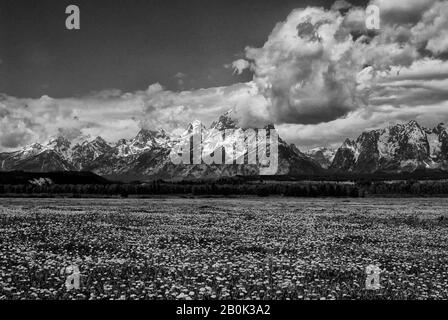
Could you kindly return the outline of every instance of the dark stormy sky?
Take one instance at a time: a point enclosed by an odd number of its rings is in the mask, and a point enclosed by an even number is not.
[[[0,66],[0,91],[15,96],[36,98],[45,94],[55,98],[71,96],[111,88],[118,88],[125,91],[144,89],[150,84],[157,82],[171,90],[203,88],[233,84],[238,81],[247,81],[252,78],[248,72],[238,77],[232,76],[232,70],[223,66],[242,56],[245,46],[261,46],[276,23],[285,17],[296,7],[311,5],[330,7],[333,1],[261,0],[131,0],[124,1],[86,0],[2,0],[0,4],[0,56],[3,62]],[[70,4],[78,4],[81,14],[81,29],[76,31],[65,30],[65,8]],[[189,75],[179,84],[178,78],[183,75]]]
[[[119,1],[87,0],[0,0],[0,151],[14,150],[34,142],[44,143],[50,136],[63,135],[69,138],[100,135],[110,142],[132,137],[142,128],[163,128],[174,134],[181,133],[188,123],[197,119],[208,125],[221,114],[231,109],[242,126],[256,127],[274,122],[282,138],[306,150],[315,146],[337,147],[346,137],[355,138],[363,131],[413,119],[428,127],[448,119],[448,0],[343,0],[331,1],[269,0],[137,0]],[[80,7],[81,30],[67,30],[65,9],[70,3]],[[380,29],[368,31],[366,24],[368,4],[379,8]]]

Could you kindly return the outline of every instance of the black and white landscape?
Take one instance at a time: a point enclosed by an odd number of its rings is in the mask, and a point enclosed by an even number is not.
[[[172,164],[169,155],[174,145],[183,139],[190,140],[192,133],[192,124],[189,125],[181,137],[171,137],[163,128],[156,131],[141,129],[136,136],[129,139],[121,139],[114,143],[108,143],[100,136],[92,138],[84,136],[72,142],[62,136],[53,137],[42,144],[35,142],[16,151],[0,153],[1,167],[2,171],[20,170],[34,172],[61,171],[89,171],[104,176],[128,176],[146,178],[156,177],[177,178],[215,178],[238,175],[256,175],[258,170],[250,170],[251,165],[242,165],[238,167],[225,165],[213,166],[205,164],[177,166]],[[338,148],[316,147],[305,152],[300,151],[296,145],[280,140],[280,165],[277,175],[317,174],[327,172],[350,173],[374,173],[378,171],[386,171],[391,173],[410,172],[417,170],[448,169],[448,135],[447,128],[442,122],[433,128],[425,128],[413,120],[407,123],[392,125],[382,128],[362,132],[356,139],[347,138]],[[212,124],[211,128],[236,130],[240,129],[229,111]],[[208,143],[207,128],[202,128],[204,145]],[[231,143],[237,139],[236,135],[225,136],[225,142]]]
[[[448,200],[448,0],[343,0],[313,1],[282,0],[96,1],[78,0],[73,2],[50,0],[35,2],[2,0],[0,7],[0,300],[30,299],[211,300],[314,300],[448,299]],[[259,316],[267,310],[253,310]]]

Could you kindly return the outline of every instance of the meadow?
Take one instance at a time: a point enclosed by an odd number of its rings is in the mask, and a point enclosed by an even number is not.
[[[440,198],[411,199],[381,198],[332,199],[275,197],[255,198],[171,198],[145,199],[0,199],[0,299],[301,299],[448,299],[448,199]],[[380,290],[367,290],[365,286],[367,265],[380,266]],[[78,266],[80,274],[80,287],[68,290],[65,285],[67,274],[63,270],[70,266]]]

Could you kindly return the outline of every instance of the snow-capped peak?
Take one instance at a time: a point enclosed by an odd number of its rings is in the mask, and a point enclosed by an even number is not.
[[[182,136],[186,136],[191,134],[194,132],[205,131],[207,130],[205,126],[203,125],[201,121],[197,120],[192,121],[194,122],[189,123],[185,131],[182,135]]]
[[[332,149],[324,147],[316,147],[309,150],[305,153],[307,155],[318,162],[322,167],[327,168],[330,166],[333,161],[334,157],[335,157],[336,151]]]
[[[147,129],[141,129],[133,139],[129,140],[121,139],[117,142],[116,147],[118,152],[117,153],[119,157],[136,156],[146,151],[161,148],[168,148],[171,144],[171,139],[168,135],[165,130],[161,129],[154,131]]]
[[[96,143],[107,144],[107,142],[100,136],[98,136],[91,142]]]
[[[311,155],[317,154],[320,153],[326,157],[327,158],[332,160],[329,161],[332,161],[334,157],[336,151],[333,149],[325,147],[316,147],[307,151],[306,154]]]
[[[105,141],[102,137],[98,136],[93,139],[88,139],[81,142],[75,145],[72,150],[72,161],[75,166],[81,169],[88,163],[90,163],[97,158],[102,155],[108,152],[112,149],[112,146]]]
[[[141,129],[138,133],[134,139],[134,141],[136,141],[140,142],[145,143],[150,139],[153,137],[154,133],[151,131],[147,129]]]
[[[62,136],[59,136],[55,137],[51,137],[46,144],[46,146],[53,148],[69,148],[71,144],[71,143],[69,140]]]
[[[341,146],[341,148],[343,148],[352,149],[356,147],[356,142],[348,138],[346,138]]]
[[[71,142],[66,138],[62,136],[58,136],[54,137],[51,137],[45,145],[43,151],[53,151],[59,154],[65,159],[70,159],[71,157],[72,152],[71,147]]]
[[[377,170],[402,170],[411,171],[421,167],[428,168],[434,168],[445,164],[436,162],[447,160],[448,142],[448,137],[444,125],[440,124],[433,129],[428,129],[421,126],[414,119],[406,123],[391,125],[383,129],[379,129],[363,132],[357,139],[355,145],[352,141],[346,140],[337,153],[337,161],[332,166],[337,169],[373,172]]]
[[[219,130],[232,129],[237,129],[238,127],[238,121],[236,120],[232,117],[233,113],[233,110],[229,110],[220,116],[217,122],[212,123],[210,128],[213,129]]]

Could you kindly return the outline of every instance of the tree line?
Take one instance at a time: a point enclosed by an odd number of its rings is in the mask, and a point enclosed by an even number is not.
[[[226,183],[204,182],[206,183],[167,182],[158,180],[147,183],[110,184],[106,185],[102,184],[65,184],[39,185],[26,184],[10,185],[0,185],[0,195],[21,194],[29,195],[36,194],[62,194],[75,196],[80,195],[105,195],[126,197],[132,195],[163,195],[174,194],[209,195],[249,195],[262,196],[277,195],[305,197],[324,196],[347,197],[354,197],[363,196],[362,191],[357,187],[353,185],[329,183],[298,184],[296,183],[260,183],[256,184],[246,183]]]
[[[100,184],[52,184],[36,185],[30,184],[0,185],[0,195],[4,196],[13,195],[56,195],[60,194],[68,196],[99,195],[128,197],[134,195],[138,196],[151,195],[220,195],[224,196],[237,195],[245,195],[262,196],[277,195],[297,197],[362,197],[372,195],[409,195],[413,196],[448,195],[448,180],[428,181],[409,180],[405,181],[361,181],[345,183],[323,181],[319,182],[287,182],[263,181],[253,182],[224,179],[220,181],[185,181],[173,182],[158,180],[145,183],[122,183]]]

